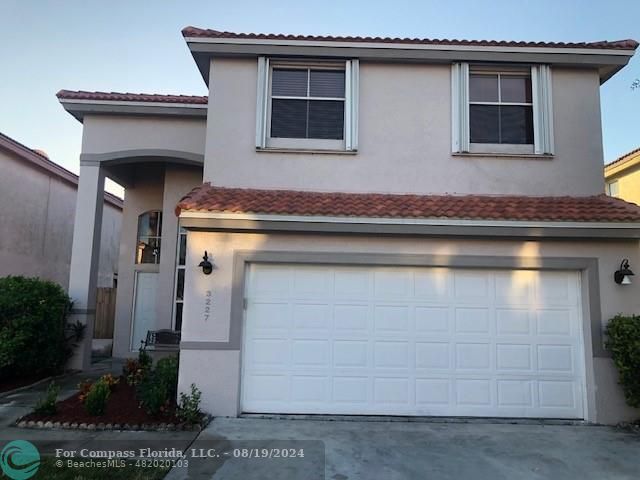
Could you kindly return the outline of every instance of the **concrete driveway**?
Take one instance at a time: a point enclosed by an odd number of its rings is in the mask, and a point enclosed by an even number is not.
[[[218,418],[198,438],[191,447],[206,458],[192,460],[189,469],[174,469],[166,479],[272,479],[383,480],[406,479],[450,480],[598,479],[637,479],[640,471],[640,436],[607,427],[527,424],[386,422],[254,419],[250,418],[230,419]],[[306,449],[305,458],[247,458],[253,451],[257,456],[284,449]]]

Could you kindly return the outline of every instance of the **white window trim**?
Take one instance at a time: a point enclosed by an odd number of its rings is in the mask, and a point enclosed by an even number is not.
[[[554,155],[553,122],[553,109],[551,89],[551,74],[549,65],[531,65],[534,142],[533,146],[524,144],[503,144],[499,146],[491,144],[470,144],[469,115],[469,63],[462,62],[452,64],[451,88],[452,102],[452,153],[477,153]],[[506,68],[503,74],[511,74],[512,70]]]
[[[176,318],[177,304],[184,304],[184,286],[183,289],[183,299],[177,299],[178,274],[180,270],[185,270],[185,281],[186,279],[186,257],[185,260],[185,264],[180,266],[180,240],[182,235],[186,236],[186,231],[182,233],[182,229],[178,227],[177,243],[176,247],[175,268],[174,276],[173,295],[172,310],[171,321],[172,329],[176,331]],[[184,318],[184,309],[183,311],[183,320]]]
[[[606,185],[606,192],[609,196],[618,198],[619,196],[619,184],[618,180],[612,180],[614,181],[607,182]]]
[[[358,147],[358,107],[359,61],[356,59],[338,63],[314,62],[301,62],[282,60],[273,61],[266,57],[258,57],[257,101],[256,116],[256,140],[255,145],[257,149],[274,149],[343,151],[356,152]],[[344,101],[344,131],[342,140],[320,139],[298,139],[270,138],[271,94],[271,77],[274,66],[283,66],[303,68],[321,67],[326,68],[333,67],[345,70],[345,98],[328,98],[304,97],[304,99],[335,100]]]

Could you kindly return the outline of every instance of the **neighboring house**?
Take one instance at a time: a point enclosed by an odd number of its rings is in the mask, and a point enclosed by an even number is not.
[[[636,313],[640,310],[639,284],[617,285],[612,276],[624,258],[639,269],[640,208],[604,195],[599,87],[629,62],[638,44],[633,41],[586,43],[532,43],[236,34],[188,27],[182,32],[210,92],[208,97],[60,91],[58,97],[66,110],[84,123],[80,183],[86,201],[78,203],[77,235],[70,287],[83,302],[76,318],[91,323],[93,306],[87,286],[95,276],[92,260],[99,254],[94,222],[101,220],[96,200],[106,175],[126,186],[115,340],[115,355],[131,356],[149,329],[180,328],[180,389],[195,383],[202,392],[203,407],[214,415],[235,416],[241,412],[477,416],[569,418],[606,423],[637,417],[639,412],[626,407],[611,358],[602,345],[606,321],[619,312]],[[206,252],[214,270],[207,275],[200,265]],[[86,349],[77,356],[76,365],[87,364]]]
[[[640,148],[637,148],[604,166],[604,172],[606,187],[606,193],[610,196],[619,198],[636,204],[640,204]]]
[[[56,282],[67,289],[68,285],[78,184],[78,176],[50,160],[43,152],[29,148],[13,139],[0,133],[0,276],[21,275],[38,277]],[[113,287],[117,279],[117,261],[120,245],[120,233],[123,203],[121,199],[109,193],[104,193],[104,212],[101,233],[101,246],[97,282],[99,287]]]

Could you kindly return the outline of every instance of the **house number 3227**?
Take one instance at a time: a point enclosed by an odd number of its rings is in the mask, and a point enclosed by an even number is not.
[[[205,293],[204,314],[204,321],[208,321],[211,315],[212,303],[212,291],[210,290],[206,290]]]

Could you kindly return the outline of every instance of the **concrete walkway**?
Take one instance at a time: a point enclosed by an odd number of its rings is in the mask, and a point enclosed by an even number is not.
[[[640,474],[640,436],[620,431],[610,427],[588,426],[473,423],[370,422],[218,418],[191,445],[198,451],[216,448],[217,457],[192,461],[189,469],[174,469],[166,479],[261,479],[394,480],[406,479],[457,480],[598,479],[638,479]],[[307,449],[306,459],[292,458],[286,459],[238,458],[233,454],[236,449],[282,448]]]

